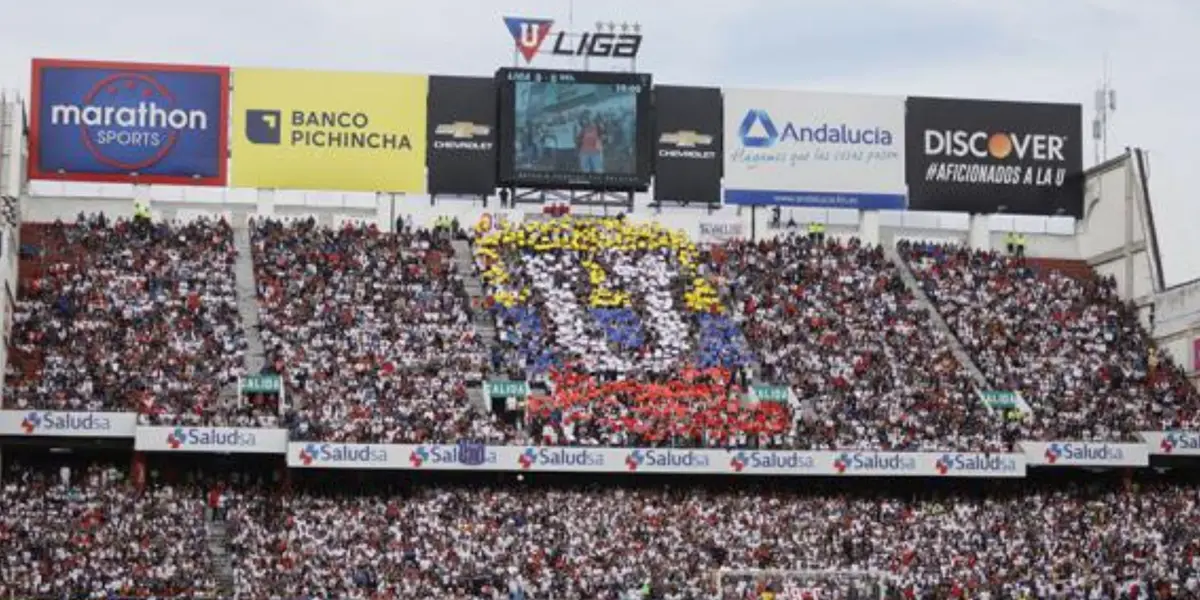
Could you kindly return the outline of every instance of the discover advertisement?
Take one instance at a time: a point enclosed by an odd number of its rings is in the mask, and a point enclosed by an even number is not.
[[[954,98],[910,97],[907,104],[907,178],[910,210],[966,212],[976,214],[1004,213],[1036,215],[1067,215],[1081,218],[1083,213],[1082,110],[1081,105],[973,100]]]
[[[1060,466],[1133,467],[1145,467],[1149,465],[1149,453],[1146,445],[1137,443],[1088,442],[1078,441],[1054,441],[1052,442],[1021,442],[1020,446],[1025,454],[1028,464],[1042,466]]]
[[[131,412],[72,412],[37,410],[0,410],[0,436],[120,438],[133,438],[135,434],[137,415]]]
[[[234,70],[232,182],[235,187],[346,191],[420,193],[425,189],[427,75],[416,75],[238,68]]]
[[[32,60],[32,95],[29,143],[28,175],[32,179],[124,183],[222,186],[226,184],[229,81],[228,67],[43,59]]]
[[[726,203],[744,205],[781,205],[872,210],[905,208],[905,106],[903,97],[782,91],[727,89],[724,94],[724,178]]]
[[[135,450],[142,451],[165,452],[244,453],[273,454],[283,454],[288,448],[288,433],[286,429],[215,427],[157,426],[149,427],[143,426],[136,429]]]

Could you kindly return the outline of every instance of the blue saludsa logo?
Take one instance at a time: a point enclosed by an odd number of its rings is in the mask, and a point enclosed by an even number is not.
[[[1194,433],[1176,432],[1169,432],[1161,438],[1160,447],[1163,452],[1167,454],[1171,454],[1177,449],[1191,450],[1200,449],[1200,435]]]
[[[1007,456],[951,453],[945,453],[935,461],[935,468],[939,475],[946,475],[952,472],[982,472],[1011,473],[1018,472],[1017,460]]]
[[[192,428],[176,427],[172,432],[168,433],[166,440],[169,449],[176,449],[186,445],[251,447],[256,445],[256,437],[250,431],[232,430],[223,430],[215,428]]]
[[[31,411],[22,420],[21,427],[27,435],[39,431],[106,431],[111,429],[112,425],[109,419],[91,413],[83,415],[68,413],[57,413],[50,411],[39,412]]]
[[[299,450],[299,457],[303,465],[310,466],[316,463],[386,463],[389,457],[384,449],[363,445],[330,443],[320,444],[316,443],[308,443]]]
[[[1115,461],[1124,460],[1124,452],[1120,447],[1102,443],[1069,442],[1065,443],[1052,443],[1048,445],[1044,454],[1047,463],[1052,465],[1062,460]]]
[[[710,463],[708,456],[688,450],[650,449],[649,450],[635,449],[626,456],[625,463],[628,471],[636,471],[644,465],[651,467],[696,468],[708,467]]]

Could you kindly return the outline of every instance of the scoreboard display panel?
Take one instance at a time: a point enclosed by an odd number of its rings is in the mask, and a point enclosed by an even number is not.
[[[648,188],[652,161],[650,112],[651,78],[648,74],[520,69],[503,69],[498,72],[500,139],[499,173],[501,184],[521,187],[608,190],[644,190]]]

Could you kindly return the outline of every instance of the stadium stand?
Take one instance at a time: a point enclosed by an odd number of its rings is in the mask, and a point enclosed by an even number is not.
[[[81,468],[36,466],[8,465],[0,490],[0,598],[11,599],[214,597],[215,585],[205,544],[203,488],[193,483],[160,483],[139,492],[130,482],[128,474],[111,465],[93,464]]]
[[[237,407],[236,394],[221,394],[244,370],[245,341],[237,313],[232,267],[235,256],[229,224],[204,220],[181,224],[137,222],[82,215],[73,223],[23,225],[24,247],[39,258],[23,263],[23,279],[14,318],[13,354],[7,379],[6,407],[21,409],[139,412],[143,421],[158,424],[213,424],[248,425],[258,422],[252,407]]]
[[[1019,422],[1021,439],[1131,439],[1136,431],[1193,430],[1200,424],[1200,397],[1168,357],[1159,358],[1133,312],[1118,298],[1114,282],[1089,274],[1081,278],[1053,269],[1034,269],[1019,257],[955,247],[905,244],[901,249],[928,294],[995,388],[1019,391],[1034,410],[1032,417]]]
[[[386,235],[365,224],[330,228],[262,219],[252,223],[253,254],[269,370],[284,375],[294,409],[284,420],[298,440],[454,443],[462,439],[568,445],[1007,450],[1012,439],[1066,437],[1126,439],[1136,430],[1192,425],[1193,392],[1178,386],[1171,363],[1141,364],[1150,345],[1105,281],[1081,280],[1002,256],[940,247],[901,245],[901,255],[991,383],[1020,390],[1035,411],[1028,419],[1007,420],[983,413],[970,378],[881,249],[852,239],[816,241],[798,236],[693,249],[685,239],[612,220],[574,220],[510,229],[476,246],[503,341],[489,364],[447,235],[422,228]],[[802,489],[750,480],[734,489],[710,481],[626,486],[614,481],[459,482],[437,479],[391,488],[348,477],[229,488],[228,540],[234,589],[246,598],[374,598],[760,600],[877,598],[872,582],[889,581],[887,598],[1192,598],[1200,595],[1200,487],[1185,478],[1145,474],[1134,479],[1034,480],[924,489],[809,483]],[[220,579],[206,540],[205,484],[196,479],[149,482],[142,492],[112,466],[76,467],[65,484],[58,469],[7,464],[0,494],[0,598],[87,596],[212,597]],[[34,332],[40,318],[71,332],[68,308],[85,307],[94,322],[129,324],[142,314],[154,330],[211,305],[236,333],[227,224],[152,225],[91,219],[41,227],[42,267],[29,277],[15,336],[22,359],[9,383],[18,402],[34,405],[36,374],[99,353],[141,356],[143,348],[126,340],[75,344]],[[526,422],[515,428],[472,408],[464,389],[497,371],[549,384],[528,398]],[[551,230],[552,246],[587,237],[578,231],[611,227],[649,248],[598,249],[587,267],[580,251],[502,238]],[[216,389],[186,417],[160,410],[153,421],[240,422]],[[800,406],[744,400],[747,373],[796,390]],[[81,406],[83,379],[56,387],[59,406],[131,408],[113,399]],[[1106,398],[1116,395],[1087,412],[1073,398]],[[1018,353],[1059,358],[1026,364],[1012,359]],[[99,301],[144,307],[132,317]],[[800,573],[800,569],[861,574],[842,578]],[[168,391],[176,371],[152,370]],[[1010,337],[1020,344],[992,351]]]
[[[466,383],[483,378],[487,355],[471,323],[469,301],[457,274],[449,239],[420,228],[393,235],[381,233],[371,225],[348,224],[340,228],[319,227],[311,220],[288,223],[262,219],[253,225],[254,258],[268,368],[284,375],[295,410],[287,422],[299,440],[426,443],[471,438],[498,442],[504,434],[489,418],[476,414],[468,402]]]
[[[1109,481],[1086,484],[1029,484],[985,493],[948,491],[913,495],[878,490],[773,489],[751,485],[732,491],[680,488],[424,485],[401,493],[349,490],[333,493],[301,492],[270,506],[244,505],[230,515],[238,532],[233,544],[239,588],[254,597],[439,598],[626,600],[635,598],[760,600],[762,580],[728,578],[718,596],[714,575],[719,569],[796,569],[797,565],[887,573],[893,587],[887,598],[1184,598],[1199,593],[1200,522],[1195,517],[1199,490],[1194,484],[1155,482],[1130,487]],[[780,577],[774,585],[805,588],[806,597],[823,599],[877,598],[825,580]]]
[[[975,395],[973,382],[952,354],[943,335],[930,321],[879,246],[864,245],[856,239],[819,241],[793,234],[757,243],[735,241],[710,251],[708,258],[742,314],[744,332],[758,353],[766,380],[791,387],[804,403],[790,446],[811,449],[854,448],[900,450],[950,449],[1005,450],[1000,431],[983,411]]]

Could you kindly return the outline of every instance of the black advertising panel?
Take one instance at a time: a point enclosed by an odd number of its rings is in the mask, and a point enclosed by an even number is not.
[[[720,88],[660,86],[654,89],[655,121],[655,158],[654,199],[659,200],[719,203],[721,198],[721,180],[723,155],[722,98]]]
[[[942,98],[912,97],[907,100],[906,125],[906,174],[910,210],[955,211],[979,214],[996,213],[1002,206],[1005,213],[1048,215],[1063,214],[1081,218],[1083,209],[1082,109],[1080,105],[988,101]]]
[[[650,121],[651,78],[649,74],[518,69],[501,69],[497,74],[499,102],[499,179],[502,184],[521,187],[604,190],[646,190],[650,176],[652,127]]]
[[[496,187],[496,93],[494,80],[489,78],[430,76],[427,106],[427,141],[428,190],[430,194],[490,195]]]

